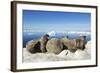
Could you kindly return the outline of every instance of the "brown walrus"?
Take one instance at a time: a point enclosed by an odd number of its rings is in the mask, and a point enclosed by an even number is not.
[[[66,38],[66,37],[61,39],[62,43],[63,43],[64,49],[68,49],[72,52],[74,52],[78,49],[84,50],[85,48],[86,40],[86,36],[80,36],[80,37],[76,39],[72,39]]]
[[[39,39],[35,40],[33,40],[29,41],[26,45],[26,49],[31,53],[44,52],[46,52],[46,44],[48,40],[49,35],[45,34],[44,36]]]
[[[42,38],[41,36],[40,43],[40,50],[43,52],[47,52],[46,47],[47,42],[49,39],[48,40],[49,35],[48,34],[44,35]]]
[[[46,46],[47,52],[51,53],[58,54],[63,50],[63,45],[61,41],[59,40],[61,39],[53,38],[48,41]]]
[[[34,53],[41,52],[40,48],[40,44],[39,40],[33,40],[29,41],[26,45],[26,49],[31,53]]]

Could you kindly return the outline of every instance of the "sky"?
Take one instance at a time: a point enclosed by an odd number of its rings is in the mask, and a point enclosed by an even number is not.
[[[82,13],[76,12],[62,12],[58,11],[60,12],[56,11],[45,11],[29,10],[23,10],[23,26],[24,30],[28,30],[30,29],[36,32],[39,31],[45,32],[52,31],[59,31],[57,32],[64,31],[89,31],[91,28],[91,14],[89,13],[84,13],[80,12]]]

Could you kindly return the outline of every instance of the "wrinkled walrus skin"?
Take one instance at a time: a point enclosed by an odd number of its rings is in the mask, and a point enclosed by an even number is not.
[[[63,46],[61,41],[59,40],[61,39],[53,38],[51,39],[47,42],[46,48],[48,53],[51,53],[58,54],[63,50]]]
[[[71,50],[69,51],[74,52],[78,49],[84,50],[85,49],[86,41],[86,37],[84,36],[80,36],[80,37],[76,39],[72,39],[66,38],[66,37],[61,39],[61,40],[63,44],[64,48],[68,48],[68,50]]]
[[[45,34],[42,38],[41,36],[40,43],[40,49],[43,53],[47,52],[46,45],[47,44],[49,35]]]
[[[40,44],[39,40],[32,40],[28,42],[26,46],[26,48],[30,53],[34,53],[41,52],[40,48]]]
[[[86,36],[80,36],[79,39],[76,39],[76,48],[79,49],[84,50],[85,48],[86,43],[87,45]]]
[[[43,36],[39,39],[35,40],[33,40],[29,41],[26,45],[26,49],[31,53],[44,52],[42,53],[47,52],[46,49],[46,44],[48,40],[48,36],[49,37],[47,34]]]

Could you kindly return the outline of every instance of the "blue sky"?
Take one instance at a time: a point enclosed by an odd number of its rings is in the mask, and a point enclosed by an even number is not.
[[[23,10],[23,24],[24,30],[28,29],[32,29],[32,30],[36,31],[38,30],[43,32],[50,31],[68,31],[66,30],[75,31],[73,30],[78,31],[76,30],[80,31],[84,31],[88,30],[89,31],[91,27],[90,23],[91,21],[91,15],[90,13],[86,13],[72,12],[60,12],[56,11],[58,12],[54,11],[44,11],[28,10]]]

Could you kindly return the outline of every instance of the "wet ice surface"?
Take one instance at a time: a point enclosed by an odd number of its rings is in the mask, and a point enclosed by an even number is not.
[[[85,47],[85,50],[78,50],[74,53],[73,53],[68,50],[64,50],[59,54],[58,55],[51,53],[38,53],[32,54],[27,51],[26,48],[23,48],[23,62],[43,62],[56,61],[62,61],[75,60],[86,60],[91,59],[91,43],[89,40]]]

